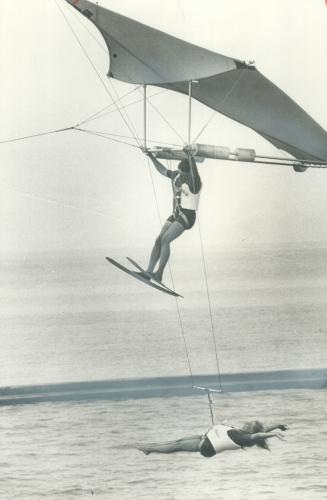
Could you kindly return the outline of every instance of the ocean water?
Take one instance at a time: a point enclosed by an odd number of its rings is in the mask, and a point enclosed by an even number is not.
[[[285,432],[286,441],[270,440],[271,453],[257,448],[229,452],[207,459],[196,453],[181,453],[166,455],[145,455],[133,446],[141,443],[170,440],[180,437],[205,432],[210,422],[208,408],[203,397],[144,399],[120,402],[45,403],[40,404],[2,407],[0,416],[1,452],[0,498],[8,500],[47,499],[73,500],[78,499],[125,500],[136,499],[159,500],[315,500],[327,498],[326,468],[326,447],[327,425],[325,416],[326,402],[326,391],[277,391],[273,392],[226,394],[214,398],[216,420],[228,422],[238,426],[251,418],[259,418],[265,422],[281,422],[289,425],[289,430]]]
[[[175,288],[186,297],[177,301],[140,283],[119,271],[104,260],[104,252],[90,255],[42,255],[1,259],[0,308],[1,334],[0,369],[1,386],[54,383],[58,382],[180,375],[188,375],[188,366],[181,327],[184,333],[193,373],[216,373],[215,352],[201,259],[190,259],[175,252],[171,258]],[[287,250],[245,250],[237,252],[213,252],[208,255],[206,264],[215,338],[221,373],[308,368],[327,368],[327,249],[302,248]],[[143,263],[145,254],[135,254],[135,258]],[[166,283],[170,284],[168,271]]]
[[[207,460],[196,454],[155,455],[145,456],[132,446],[138,443],[169,440],[205,431],[211,422],[206,397],[135,399],[127,401],[92,401],[3,406],[0,413],[1,445],[0,498],[5,500],[93,498],[108,499],[210,499],[275,500],[327,498],[325,466],[327,425],[325,417],[326,391],[288,391],[224,394],[215,397],[215,418],[239,426],[251,418],[289,424],[286,442],[271,441],[272,453],[256,449],[227,453]],[[113,268],[105,261],[103,253],[90,254],[15,256],[1,258],[0,309],[1,333],[0,370],[1,387],[19,385],[180,375],[188,375],[188,367],[181,329],[182,325],[194,374],[213,374],[217,370],[205,282],[200,261],[175,253],[171,259],[175,288],[186,297],[176,300],[139,283]],[[279,250],[260,248],[229,252],[214,251],[206,256],[211,308],[220,371],[224,373],[311,368],[327,368],[327,249],[304,247]],[[145,258],[141,253],[132,255],[142,264]]]

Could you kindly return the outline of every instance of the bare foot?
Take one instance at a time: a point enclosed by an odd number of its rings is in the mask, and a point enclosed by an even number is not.
[[[138,450],[143,452],[145,455],[149,455],[150,453],[150,451],[146,449],[141,447],[137,447]]]

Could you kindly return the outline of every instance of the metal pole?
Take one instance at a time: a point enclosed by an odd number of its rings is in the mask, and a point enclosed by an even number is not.
[[[210,412],[212,425],[214,425],[214,417],[212,407],[212,400],[210,394],[212,392],[221,394],[223,392],[222,389],[216,390],[218,389],[211,389],[207,387],[193,385],[192,388],[202,390],[206,392],[208,397],[209,405]]]
[[[256,158],[261,159],[259,158],[267,159],[284,161],[291,162],[292,164],[295,162],[310,164],[327,165],[327,161],[311,160],[297,159],[285,158],[269,156],[260,155],[256,155]]]
[[[146,128],[146,84],[143,85],[144,95],[144,148],[148,147],[147,146]]]
[[[191,113],[192,87],[192,82],[190,79],[189,84],[189,102],[188,111],[189,115],[188,124],[188,145],[190,148],[191,144]]]
[[[210,395],[210,390],[207,390],[208,399],[209,401],[209,405],[211,417],[212,425],[214,425],[214,420],[212,408],[212,401]]]

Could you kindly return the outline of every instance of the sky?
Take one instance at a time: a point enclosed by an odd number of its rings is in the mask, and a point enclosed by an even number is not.
[[[92,122],[94,129],[126,136],[126,144],[71,130],[18,141],[9,140],[74,126],[111,103],[102,81],[106,83],[112,95],[123,95],[133,90],[130,102],[137,96],[134,86],[105,80],[109,65],[109,57],[102,38],[94,26],[62,0],[19,0],[12,2],[1,1],[0,34],[0,63],[1,85],[0,110],[0,224],[0,252],[7,254],[105,249],[115,251],[132,247],[150,247],[162,221],[170,215],[172,200],[170,184],[152,169],[142,153],[130,145],[130,132],[117,112]],[[257,68],[290,96],[327,130],[326,88],[327,8],[324,0],[201,0],[167,0],[164,4],[156,0],[100,0],[102,6],[210,50],[246,61],[254,60]],[[326,195],[327,173],[325,169],[311,169],[303,174],[295,174],[291,168],[241,165],[210,160],[199,166],[203,184],[199,217],[204,243],[209,247],[237,247],[249,244],[277,245],[306,243],[323,244],[327,241]],[[278,151],[255,133],[217,114],[201,141],[229,147],[252,147],[262,154],[279,155]],[[170,92],[154,97],[156,105],[187,140],[187,98]],[[157,114],[148,112],[148,140],[173,141],[171,131]],[[199,130],[211,114],[204,106],[194,103],[192,119],[193,133]],[[141,103],[128,107],[128,115],[141,138],[143,133],[142,107]],[[195,242],[196,232],[189,231],[184,237],[185,244]]]

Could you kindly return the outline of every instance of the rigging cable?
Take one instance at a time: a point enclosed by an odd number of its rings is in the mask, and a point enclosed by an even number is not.
[[[73,130],[80,131],[98,136],[111,141],[116,142],[133,147],[138,149],[142,149],[140,147],[134,144],[119,140],[114,138],[118,137],[133,140],[133,138],[132,137],[119,134],[114,134],[112,133],[99,131],[95,130],[85,129],[78,126],[74,126],[76,127],[72,127]],[[178,146],[175,144],[170,144],[168,143],[155,140],[149,140],[148,138],[147,142],[151,142],[156,144],[160,143],[167,146]]]
[[[113,102],[109,106],[115,105],[117,109],[109,112],[119,111],[126,124],[129,122],[130,131],[131,131],[133,136],[135,134],[134,138],[138,144],[137,134],[133,125],[125,110],[126,116],[126,122],[121,111],[131,104],[124,106],[118,107],[117,102],[113,99],[110,93],[109,94]],[[82,23],[80,15],[76,15],[75,18],[79,23],[89,34],[95,41],[100,48],[101,48],[107,55],[108,51],[107,47],[103,46],[88,28],[84,23]],[[110,78],[109,77],[109,82],[115,93],[118,101],[120,103],[122,99],[131,93],[141,88],[138,86],[131,91],[127,92],[124,96],[119,96]],[[86,123],[95,119],[100,118],[107,115],[108,113],[98,116],[101,110],[94,115],[80,123],[79,125]],[[155,95],[168,91],[164,89],[159,92]],[[96,72],[100,79],[103,84],[103,81],[96,69]],[[94,67],[93,63],[90,61],[93,67]],[[133,135],[132,129],[135,133]],[[105,87],[108,92],[107,86]],[[64,16],[67,22],[67,18]],[[136,103],[139,101],[135,101]],[[70,24],[68,23],[71,28]]]
[[[96,42],[101,49],[102,50],[106,53],[108,53],[108,51],[107,47],[104,47],[90,31],[87,26],[83,23],[82,22],[79,15],[75,15],[77,20]],[[150,104],[157,112],[163,119],[167,124],[175,133],[181,140],[182,138],[173,126],[169,123],[155,106],[149,101]],[[84,52],[85,52],[83,47],[67,19],[63,12],[61,11],[67,22],[73,32]],[[96,72],[102,83],[103,85],[103,81],[101,77],[91,61],[90,60],[87,54],[86,55],[90,62],[96,71]],[[168,91],[165,89],[159,92],[157,94]],[[109,94],[114,104],[115,102],[112,97],[111,94]],[[121,111],[120,110],[117,105],[117,111]],[[107,91],[108,92],[109,92],[107,88],[108,87],[105,87]],[[140,88],[138,86],[136,90]]]
[[[197,223],[201,250],[203,271],[205,282],[209,313],[210,318],[211,332],[213,341],[217,373],[217,378],[220,392],[223,391],[222,387],[220,370],[216,338],[214,323],[213,318],[210,294],[205,259],[203,241],[200,222],[199,217],[197,217]],[[191,127],[192,105],[192,81],[189,81],[189,88],[188,111],[189,116],[188,123],[188,157],[193,187],[193,191],[195,192],[195,187],[194,172],[192,166],[192,162],[194,162],[196,166],[195,160],[191,157],[190,153],[191,141]],[[209,404],[212,420],[213,422],[212,407],[212,403],[209,392],[207,392],[208,396]]]
[[[139,140],[138,135],[134,126],[126,110],[126,107],[121,106],[121,98],[120,98],[111,78],[109,78],[108,81],[116,96],[117,101],[118,99],[119,107],[117,104],[117,108],[123,117],[123,112],[124,112],[126,120],[129,124],[130,125],[130,129],[134,132],[135,139],[139,146],[141,144]]]
[[[83,124],[101,118],[118,111],[117,109],[109,110],[108,112],[101,114],[100,113],[109,107],[113,107],[113,102],[108,105],[100,111],[96,113],[89,118],[79,124]],[[122,106],[118,109],[124,109],[133,105],[138,104],[144,100],[142,99],[138,99]],[[140,89],[140,86],[139,86],[127,93],[122,96],[121,96],[120,100],[124,99],[126,97],[133,92],[134,92]],[[167,91],[168,90],[164,89],[160,91],[152,94],[149,98],[150,99]],[[97,115],[99,116],[94,116]]]
[[[77,20],[89,34],[95,41],[100,48],[107,54],[108,50],[106,46],[103,46],[99,41],[88,28],[81,20],[81,16],[80,15],[76,15]],[[150,104],[157,112],[167,124],[181,140],[183,140],[179,133],[174,128],[165,118],[155,106],[147,99],[147,100]],[[164,89],[157,93],[158,94],[169,91],[166,89]],[[133,90],[137,90],[140,89],[140,86],[135,89]],[[112,84],[112,83],[109,78],[109,82]],[[119,111],[119,109],[117,106],[117,110]],[[101,78],[99,74],[97,75]]]
[[[0,141],[0,144],[4,144],[11,143],[37,137],[54,134],[60,132],[71,130],[72,130],[76,127],[73,126],[54,130],[45,132],[42,132],[26,136],[22,136],[17,138],[9,139]]]
[[[194,379],[190,359],[189,353],[187,345],[185,332],[184,328],[180,309],[177,297],[175,297],[175,302],[177,310],[180,329],[183,338],[184,350],[186,355],[191,381],[192,387],[194,384]],[[157,194],[154,182],[152,169],[150,165],[150,161],[147,156],[147,162],[148,170],[150,177],[156,205],[157,215],[159,220],[160,228],[163,226],[160,211]],[[148,101],[146,94],[146,86],[144,86],[144,147],[146,147],[147,138],[146,135],[147,132],[146,127],[146,105]],[[173,290],[175,290],[175,285],[171,265],[168,259],[168,266]],[[172,163],[167,161],[170,168]]]
[[[152,108],[153,108],[164,121],[173,131],[185,145],[185,142],[183,138],[173,126],[163,115],[159,110],[152,102],[147,99],[147,100]]]
[[[94,113],[87,118],[80,122],[79,125],[82,125],[103,117],[114,112],[117,112],[117,109],[112,110],[105,112],[109,108],[114,106],[114,104],[113,103],[109,103],[109,104],[102,108],[98,111]],[[136,91],[138,87],[137,87],[121,96],[121,100]],[[123,107],[126,107],[130,105],[127,105]]]
[[[143,99],[138,99],[122,106],[121,107],[121,108],[109,110],[106,112],[104,112],[107,109],[114,106],[113,102],[109,104],[97,112],[93,114],[88,118],[79,123],[80,125],[86,123],[96,120],[109,115],[116,112],[120,109],[124,109],[139,103],[143,101]],[[139,90],[140,86],[138,86],[131,91],[126,93],[121,96],[120,100],[124,99],[129,95],[138,90]],[[160,91],[151,95],[150,98],[154,97],[162,93],[166,92],[166,90],[164,89]],[[103,114],[99,114],[102,113],[103,112]]]
[[[190,372],[191,384],[193,387],[194,383],[194,377],[191,365],[189,353],[186,340],[186,336],[184,328],[180,309],[177,296],[175,300],[178,317],[179,324],[181,333],[183,339],[184,349],[186,355],[188,367]],[[157,214],[159,221],[160,227],[162,227],[162,221],[157,194],[154,182],[152,170],[148,156],[147,161],[148,170],[153,190]],[[175,287],[172,270],[170,262],[168,260],[168,266],[173,290],[175,290]]]
[[[199,217],[197,223],[199,234],[200,244],[201,248],[202,260],[203,269],[205,280],[206,292],[208,301],[208,305],[210,320],[212,336],[215,354],[215,358],[217,371],[217,378],[220,392],[223,392],[222,384],[221,380],[220,365],[218,355],[217,343],[216,338],[215,329],[212,310],[211,300],[208,281],[204,251],[202,235]]]
[[[72,26],[67,17],[58,3],[57,0],[54,0],[57,6],[65,20],[72,33],[87,59],[89,63],[92,67],[97,76],[105,91],[112,101],[117,108],[117,110],[120,114],[125,124],[133,135],[133,131],[130,127],[127,121],[117,105],[110,92],[101,75],[92,61],[76,33]],[[135,139],[137,143],[137,138],[135,138]]]
[[[200,236],[202,255],[203,266],[205,277],[206,287],[206,291],[208,300],[210,316],[211,328],[213,339],[217,369],[217,373],[219,388],[220,388],[219,392],[222,392],[222,388],[221,379],[218,356],[217,349],[217,345],[215,337],[214,325],[208,283],[205,263],[203,245],[201,231]],[[186,336],[181,315],[179,304],[177,297],[175,297],[176,306],[179,320],[180,330],[182,335],[184,347],[185,352],[190,375],[192,387],[195,387],[194,380],[194,376],[193,372],[186,340]],[[162,221],[160,213],[159,205],[151,168],[150,165],[150,161],[147,157],[147,163],[155,199],[156,205],[160,226],[162,226]],[[175,290],[174,280],[171,266],[168,260],[168,265],[172,284],[172,288]],[[209,404],[210,408],[211,415],[213,421],[212,410],[212,402],[210,402],[210,394],[208,393]],[[194,179],[192,174],[193,187],[194,185]],[[190,127],[189,129],[189,139],[190,137]],[[157,112],[162,116],[158,109]],[[181,140],[185,143],[184,139]],[[199,229],[200,232],[200,226]]]
[[[93,214],[99,215],[104,217],[116,220],[120,220],[123,218],[118,216],[114,216],[108,213],[97,210],[93,210],[85,207],[73,205],[73,204],[63,202],[53,198],[45,197],[40,196],[29,192],[18,190],[20,189],[13,188],[9,185],[4,185],[2,182],[0,185],[0,190],[5,190],[20,196],[56,205],[61,207],[68,208],[88,213]]]
[[[129,123],[130,121],[129,116],[125,117],[115,101],[94,64],[91,60],[67,18],[61,9],[57,3],[57,5],[74,35],[74,36],[97,75],[106,92],[110,97],[128,128],[138,144],[138,140],[136,132],[133,126]],[[214,333],[214,329],[212,313],[207,276],[204,257],[202,237],[201,234],[200,225],[199,227],[203,264],[206,283],[206,288],[210,313],[211,325],[213,333],[219,382],[221,388],[219,365],[216,343]],[[184,330],[177,298],[175,298],[178,312],[179,320],[184,341],[184,344],[192,382],[193,386],[193,374],[186,342],[185,334]],[[158,213],[160,222],[161,222],[160,212],[155,188],[151,171],[148,159],[148,165]],[[176,130],[163,116],[156,107],[150,101],[150,104],[164,120],[173,130],[177,134],[179,138],[183,140],[180,135]],[[225,96],[222,102],[224,102],[233,90],[235,86],[244,74],[245,69],[238,80]],[[104,134],[89,131],[75,127],[76,129],[87,133],[104,137]],[[203,131],[212,119],[212,116],[210,119],[197,136],[195,140],[201,135]],[[170,265],[169,266],[171,278],[174,287],[174,283]],[[117,96],[117,93],[113,85],[112,86]],[[139,147],[131,144],[127,144],[134,147]],[[121,98],[118,97],[118,101],[121,102]],[[120,143],[124,141],[116,141]]]
[[[248,68],[246,67],[245,67],[238,78],[231,87],[226,93],[222,100],[219,103],[219,105],[223,105],[239,83],[243,77]],[[202,134],[214,117],[217,116],[217,110],[215,110],[212,114],[211,116],[196,136],[193,141],[192,144],[196,143],[195,142]]]
[[[77,127],[74,127],[74,130],[90,134],[91,135],[97,136],[108,140],[122,144],[127,145],[134,148],[139,149],[140,149],[138,145],[133,144],[110,137],[104,133],[95,131],[93,131]]]

